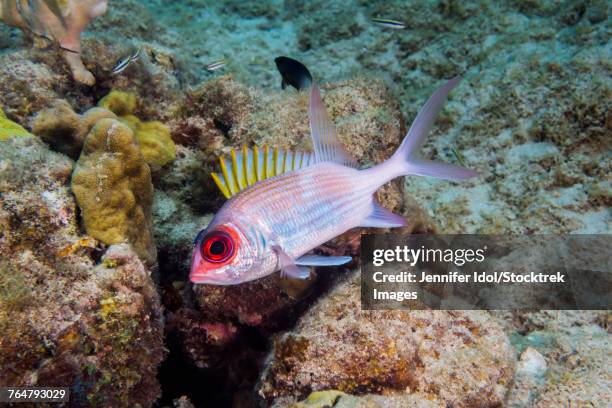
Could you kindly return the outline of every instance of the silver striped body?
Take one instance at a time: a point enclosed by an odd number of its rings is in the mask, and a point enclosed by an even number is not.
[[[309,251],[352,228],[357,227],[372,212],[373,194],[380,184],[377,180],[366,176],[367,171],[362,171],[335,163],[325,162],[258,182],[226,202],[213,221],[210,226],[221,224],[230,221],[238,230],[242,231],[252,250],[252,256],[261,260],[261,264],[249,270],[247,280],[259,278],[279,270],[278,259],[272,247],[277,244],[293,259],[300,257]]]

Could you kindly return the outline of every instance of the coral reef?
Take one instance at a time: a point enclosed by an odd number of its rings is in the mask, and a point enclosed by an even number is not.
[[[37,112],[50,106],[54,100],[60,98],[60,94],[68,93],[68,81],[62,81],[62,76],[53,72],[47,65],[32,61],[32,55],[26,51],[21,50],[0,55],[0,90],[0,104],[7,116],[19,123],[25,124],[30,116]]]
[[[121,117],[132,115],[136,111],[138,102],[135,94],[116,90],[112,91],[98,102],[98,106],[109,110]]]
[[[272,334],[289,329],[315,298],[321,299],[295,330],[280,338],[264,384],[269,402],[281,406],[366,406],[397,407],[461,405],[472,390],[474,372],[489,373],[491,352],[483,353],[483,367],[467,368],[454,379],[442,372],[440,386],[425,370],[432,361],[462,369],[472,357],[447,354],[433,357],[408,343],[427,332],[417,321],[427,315],[436,328],[452,322],[463,331],[468,321],[502,339],[494,320],[501,324],[519,358],[511,387],[505,372],[498,385],[488,379],[472,406],[494,405],[505,392],[504,406],[522,407],[588,403],[605,407],[611,392],[609,356],[610,312],[563,311],[472,313],[417,312],[405,318],[416,330],[395,343],[402,359],[394,360],[384,353],[376,357],[395,370],[379,371],[389,384],[378,384],[370,374],[380,368],[355,352],[347,356],[367,369],[355,374],[356,387],[343,370],[348,366],[326,350],[306,361],[289,360],[292,343],[308,340],[307,354],[324,344],[339,345],[323,331],[314,336],[315,317],[329,303],[339,304],[340,323],[382,315],[376,312],[360,314],[333,296],[346,290],[346,284],[328,294],[341,270],[320,270],[304,287],[273,277],[238,288],[192,288],[187,279],[192,239],[224,201],[209,179],[218,155],[244,143],[308,149],[307,95],[281,89],[272,57],[287,54],[305,62],[321,86],[324,100],[344,142],[365,167],[381,161],[393,152],[423,102],[442,81],[461,73],[465,78],[451,95],[424,148],[424,157],[467,165],[480,171],[480,178],[460,184],[414,177],[388,184],[377,196],[384,206],[406,216],[413,232],[476,233],[609,233],[612,183],[609,155],[612,130],[609,2],[603,1],[482,0],[478,2],[381,0],[336,2],[279,0],[256,2],[190,0],[186,2],[116,0],[103,17],[92,20],[83,36],[81,55],[70,54],[97,79],[94,87],[77,86],[62,58],[68,53],[30,46],[47,41],[0,24],[0,105],[11,122],[0,120],[0,182],[0,329],[11,336],[0,338],[0,377],[70,385],[76,405],[149,406],[159,392],[154,373],[161,357],[160,311],[146,269],[126,245],[107,246],[93,237],[78,235],[78,213],[67,185],[73,163],[30,136],[5,139],[1,129],[18,123],[56,149],[76,159],[97,117],[84,121],[99,100],[113,90],[101,115],[119,119],[138,134],[137,125],[159,120],[168,126],[176,153],[157,125],[144,137],[133,136],[151,169],[153,185],[152,223],[159,264],[155,275],[168,322],[165,345],[172,353],[159,377],[165,389],[160,405],[253,406],[252,393]],[[383,327],[378,338],[363,332],[378,322],[366,320],[363,331],[330,323],[332,335],[346,335],[346,350],[361,341],[380,351],[392,341]],[[318,248],[321,253],[358,255],[359,230]],[[489,344],[478,331],[464,335],[473,345],[457,345],[454,330],[423,340],[426,345],[439,338],[463,351]],[[101,148],[101,176],[125,174],[125,164]],[[116,61],[141,48],[141,59],[117,76],[110,73]],[[395,31],[371,23],[372,16],[401,20],[408,29]],[[329,357],[314,383],[303,373],[323,356]],[[124,205],[105,190],[98,213]],[[401,364],[422,353],[424,363],[405,376]],[[205,65],[222,57],[228,62],[220,71],[208,72]],[[404,320],[382,313],[392,329]],[[459,402],[448,404],[448,393],[457,391]],[[134,204],[133,196],[125,192],[125,203]],[[21,360],[7,353],[18,350]]]
[[[18,124],[8,119],[0,107],[0,141],[8,140],[6,139],[13,137],[26,136],[31,134],[28,131]]]
[[[151,406],[161,391],[156,378],[157,367],[163,358],[161,309],[158,296],[149,272],[128,245],[113,245],[99,258],[104,249],[92,238],[80,236],[78,232],[75,203],[68,187],[73,162],[65,156],[51,152],[36,137],[19,137],[0,143],[0,238],[0,377],[3,383],[18,386],[55,386],[70,387],[70,406]]]
[[[423,399],[416,395],[382,395],[370,394],[358,396],[343,393],[336,390],[328,390],[314,392],[308,396],[305,400],[287,405],[287,402],[278,402],[271,406],[274,408],[281,408],[285,407],[296,408],[324,408],[328,407],[341,408],[361,407],[368,408],[410,408],[414,407],[425,408],[435,408],[445,406],[443,401],[434,396],[428,396],[428,399]]]
[[[34,118],[32,122],[32,131],[50,145],[55,150],[63,153],[74,159],[78,158],[81,152],[85,138],[92,128],[100,119],[107,118],[116,118],[116,115],[108,110],[100,108],[93,108],[80,115],[75,112],[66,100],[56,100],[51,108],[40,111]]]
[[[57,100],[65,100],[72,106],[84,110],[95,105],[111,89],[122,89],[138,96],[138,108],[135,114],[144,120],[157,120],[166,121],[179,96],[176,66],[169,61],[169,50],[153,46],[143,46],[143,56],[131,71],[121,75],[111,75],[111,70],[117,59],[123,56],[124,50],[117,47],[111,47],[98,40],[88,38],[83,41],[88,45],[83,57],[91,67],[97,79],[96,87],[74,87],[74,82],[67,71],[63,69],[61,62],[55,54],[36,49],[26,50],[20,49],[8,52],[0,52],[0,105],[11,119],[24,125],[30,122],[33,116],[42,110],[53,107]],[[148,52],[152,54],[150,58],[146,56]]]
[[[457,407],[480,406],[494,406],[502,404],[512,383],[514,368],[514,353],[507,337],[500,326],[494,322],[486,312],[474,311],[361,311],[359,276],[358,272],[337,287],[308,311],[293,331],[284,335],[276,341],[272,357],[259,388],[259,393],[265,400],[287,403],[293,398],[303,398],[313,391],[334,389],[353,394],[418,394],[422,400],[436,399]]]
[[[153,198],[150,169],[145,162],[134,136],[129,127],[114,119],[102,119],[97,122],[85,139],[83,150],[75,166],[72,181],[72,189],[82,213],[83,221],[88,234],[107,244],[129,242],[139,256],[150,265],[156,263],[156,250],[154,242],[151,222],[151,209]]]
[[[107,0],[68,0],[60,1],[54,0],[50,1],[36,0],[32,1],[12,0],[3,0],[0,6],[0,19],[9,24],[58,43],[62,51],[62,55],[69,66],[76,81],[87,85],[95,84],[95,78],[87,69],[80,58],[81,46],[80,39],[81,33],[91,20],[105,13],[108,4]]]
[[[89,109],[81,115],[74,112],[69,103],[64,100],[56,100],[50,108],[40,111],[34,118],[32,122],[32,129],[34,133],[40,136],[56,150],[64,153],[73,158],[77,158],[81,151],[85,137],[91,129],[100,119],[107,118],[118,119],[131,128],[136,138],[141,151],[147,163],[156,169],[173,161],[176,156],[176,149],[168,130],[161,122],[156,121],[144,122],[133,114],[137,108],[137,100],[134,94],[118,91],[113,91],[99,101],[99,107]]]
[[[117,115],[121,121],[130,127],[134,133],[139,145],[145,161],[150,165],[163,166],[175,160],[176,156],[176,149],[168,129],[163,123],[156,121],[144,122],[137,118],[134,114],[137,108],[137,100],[136,95],[130,93],[119,91],[113,91],[99,101],[98,106],[109,110]]]
[[[543,407],[563,405],[570,401],[574,404],[588,403],[594,406],[605,406],[612,387],[609,381],[601,380],[610,377],[612,370],[606,360],[610,344],[610,330],[607,322],[610,318],[610,311],[553,311],[543,310],[531,312],[517,312],[499,311],[494,313],[507,332],[512,333],[511,340],[514,347],[520,355],[515,381],[506,403],[510,407]]]

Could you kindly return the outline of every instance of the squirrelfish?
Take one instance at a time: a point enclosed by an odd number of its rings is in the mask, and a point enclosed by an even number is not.
[[[448,94],[460,79],[454,78],[439,88],[420,110],[406,137],[391,158],[375,167],[358,170],[355,161],[341,143],[324,107],[317,84],[313,81],[310,88],[309,115],[311,135],[314,151],[307,161],[297,168],[285,166],[272,177],[248,180],[247,169],[258,163],[270,162],[256,159],[245,149],[239,157],[234,154],[233,161],[243,163],[239,170],[232,173],[224,172],[224,182],[232,185],[236,191],[225,194],[231,197],[218,212],[208,226],[197,235],[193,247],[190,276],[191,282],[221,285],[237,284],[260,278],[278,271],[284,276],[303,279],[309,276],[310,266],[341,265],[350,261],[351,257],[308,255],[315,248],[354,227],[400,227],[406,225],[405,219],[380,206],[373,197],[377,189],[394,178],[407,175],[416,175],[455,180],[465,180],[476,175],[475,171],[459,166],[425,160],[418,155],[418,151],[431,127]],[[277,156],[274,169],[280,169]]]

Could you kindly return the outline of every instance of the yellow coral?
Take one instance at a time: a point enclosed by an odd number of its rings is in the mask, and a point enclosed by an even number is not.
[[[98,121],[86,138],[81,155],[75,166],[72,179],[72,188],[81,211],[87,234],[107,244],[126,242],[130,243],[138,255],[147,263],[152,264],[156,261],[156,251],[153,239],[151,216],[151,209],[153,198],[153,189],[149,167],[145,162],[132,132],[129,127],[117,120],[105,118]]]
[[[340,391],[334,390],[327,390],[323,391],[319,391],[313,392],[304,401],[294,404],[292,408],[319,408],[330,407],[334,406],[337,402],[337,400],[346,394]]]
[[[39,112],[34,119],[32,126],[33,133],[39,136],[56,150],[66,154],[72,158],[76,159],[82,150],[83,142],[85,138],[95,124],[102,118],[117,118],[114,114],[106,109],[98,108],[92,108],[80,116],[75,112],[67,101],[63,100],[56,100],[52,107]]]
[[[106,319],[117,310],[117,306],[113,297],[109,298],[103,299],[100,302],[100,314],[102,318]]]
[[[18,124],[8,119],[1,108],[0,111],[0,141],[5,141],[11,137],[20,136],[26,136],[31,135],[28,131]]]
[[[176,158],[176,147],[170,136],[168,128],[160,122],[156,121],[149,122],[140,122],[136,128],[135,134],[146,162],[162,166],[171,162]]]
[[[119,116],[124,116],[133,114],[137,107],[137,99],[135,94],[122,91],[113,90],[99,101],[98,106],[109,110]]]
[[[143,122],[133,114],[137,107],[137,99],[135,95],[127,92],[114,90],[99,101],[98,106],[109,110],[116,114],[122,122],[129,126],[134,133],[139,144],[145,160],[148,164],[162,166],[171,162],[176,158],[176,147],[170,136],[170,132],[166,126],[160,122],[155,121],[149,122]]]

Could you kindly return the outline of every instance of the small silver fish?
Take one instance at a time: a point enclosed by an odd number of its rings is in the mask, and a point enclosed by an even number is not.
[[[378,18],[372,18],[372,21],[377,24],[384,27],[395,29],[404,29],[406,28],[406,24],[400,21],[390,19]]]
[[[112,70],[112,75],[116,75],[124,71],[130,64],[139,60],[143,48],[139,48],[134,54],[130,55],[127,56],[117,61],[117,62]]]
[[[226,60],[224,59],[222,59],[211,63],[206,66],[206,68],[208,71],[213,72],[222,68],[226,65]]]

